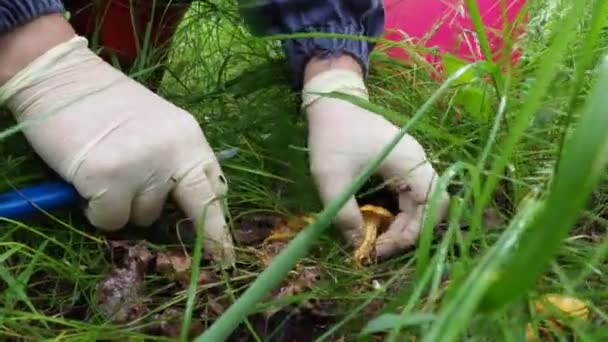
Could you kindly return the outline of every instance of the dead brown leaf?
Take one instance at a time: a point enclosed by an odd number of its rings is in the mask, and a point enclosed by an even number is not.
[[[156,268],[158,272],[164,275],[175,276],[186,272],[190,272],[191,266],[191,259],[189,255],[182,251],[176,250],[171,250],[157,253],[156,264]]]
[[[290,277],[287,284],[279,289],[277,293],[273,296],[276,298],[291,296],[298,294],[308,289],[312,288],[315,283],[319,280],[321,273],[319,267],[315,266],[309,266],[305,267],[301,267],[300,269],[296,269],[295,276]]]
[[[133,240],[110,240],[106,242],[111,268],[109,274],[98,284],[97,301],[99,310],[104,317],[115,324],[126,324],[141,318],[149,311],[148,306],[153,302],[144,291],[144,280],[147,272],[161,274],[170,281],[174,281],[184,288],[189,286],[191,272],[193,265],[190,255],[183,249],[159,251],[148,249],[145,241]],[[183,315],[182,309],[168,308],[155,317],[155,321],[144,330],[153,334],[171,337],[177,337],[181,334]],[[221,298],[213,301],[214,291],[210,290],[206,295],[207,309],[197,312],[207,317],[216,317],[222,314],[230,303],[224,303]],[[221,281],[219,277],[215,272],[200,269],[198,279],[199,286],[210,284]],[[203,329],[202,321],[193,320],[189,331],[191,338],[201,333]],[[214,310],[215,314],[206,314]],[[146,317],[146,322],[153,317]]]
[[[218,298],[213,296],[209,296],[206,301],[204,312],[204,316],[210,318],[216,318],[222,315],[231,304],[226,297]]]
[[[142,284],[145,272],[149,262],[153,257],[152,253],[148,250],[142,242],[136,241],[115,241],[109,243],[111,255],[115,256],[118,249],[126,249],[126,253],[121,253],[123,256],[122,260],[114,260],[110,274],[103,279],[98,286],[97,301],[103,315],[108,319],[117,324],[123,324],[138,318],[146,312],[146,300],[142,293]]]
[[[211,284],[219,281],[220,279],[216,274],[210,271],[201,269],[198,276],[197,285],[200,286]],[[183,273],[179,275],[177,279],[181,286],[185,288],[189,286],[190,282],[190,271]]]
[[[130,261],[134,261],[141,265],[141,266],[145,268],[153,257],[153,255],[144,245],[140,243],[141,244],[137,244],[128,250],[128,257]]]
[[[152,333],[172,338],[180,338],[184,314],[182,311],[172,308],[168,308],[155,318],[159,323],[151,329]],[[192,320],[188,332],[188,337],[191,339],[202,333],[205,328],[201,321]]]
[[[127,267],[129,262],[136,261],[146,266],[153,257],[153,255],[146,246],[144,241],[138,240],[108,240],[107,243],[111,261],[113,265]]]
[[[266,267],[271,263],[272,259],[282,251],[288,244],[293,237],[312,221],[312,216],[307,215],[305,216],[295,216],[279,221],[279,223],[272,228],[270,234],[264,240],[260,248],[256,252],[261,261],[263,266]]]
[[[98,303],[103,315],[114,323],[119,324],[124,324],[138,318],[145,313],[146,309],[145,301],[142,297],[141,288],[141,280],[137,270],[131,269],[113,269],[110,275],[99,284]]]
[[[108,240],[107,243],[108,245],[111,249],[124,248],[126,249],[133,246],[136,242],[132,240]]]
[[[283,282],[282,286],[273,291],[271,296],[276,299],[288,297],[296,295],[308,290],[312,289],[316,282],[320,279],[321,271],[318,266],[300,266],[295,269],[287,280]],[[265,316],[269,318],[279,311],[281,309],[275,309],[266,312]],[[310,303],[304,303],[304,306],[310,306]]]
[[[157,253],[156,264],[156,270],[160,273],[170,278],[175,280],[183,287],[189,287],[192,264],[191,257],[181,250],[172,250],[170,251],[165,251]],[[204,285],[219,281],[219,277],[213,272],[201,269],[199,270],[198,285]]]
[[[239,221],[234,232],[234,237],[237,242],[246,245],[254,245],[262,242],[270,235],[273,228],[284,223],[285,218],[277,214],[253,214],[242,217]]]
[[[373,298],[365,308],[363,311],[364,312],[366,317],[376,317],[380,312],[384,306],[384,304],[385,304],[383,300],[378,298]]]
[[[501,227],[504,226],[504,220],[501,213],[497,209],[491,208],[489,208],[483,211],[483,220],[484,226],[488,228],[489,229],[496,229]]]

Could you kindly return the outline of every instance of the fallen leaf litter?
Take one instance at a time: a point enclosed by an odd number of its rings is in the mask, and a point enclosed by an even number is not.
[[[107,248],[112,269],[98,285],[97,302],[99,310],[106,319],[115,324],[128,324],[149,314],[152,301],[146,291],[144,279],[151,274],[158,274],[164,279],[172,281],[182,291],[188,287],[190,280],[190,273],[193,266],[191,256],[182,248],[158,251],[142,240],[115,240],[107,242]],[[273,257],[283,249],[292,237],[310,221],[313,217],[294,217],[286,219],[271,219],[275,225],[265,230],[244,237],[249,243],[260,241],[261,245],[260,250],[264,255],[262,262],[270,263]],[[300,264],[280,286],[272,292],[269,299],[284,299],[312,289],[321,276],[321,267]],[[171,337],[178,337],[181,332],[184,311],[179,308],[169,307],[146,318],[153,321],[145,330],[146,333]],[[205,327],[201,318],[212,320],[220,316],[230,304],[226,297],[207,291],[200,298],[204,304],[202,310],[197,314],[199,318],[193,317],[189,332],[190,336],[197,336]],[[288,305],[278,308],[272,308],[256,316],[264,322],[258,328],[264,331],[273,325],[280,325],[274,316],[279,312],[297,312],[299,308]],[[220,285],[221,279],[218,274],[201,268],[198,282],[199,286],[217,284],[215,291],[223,294],[228,290]],[[320,317],[328,312],[327,303],[311,300],[299,304],[303,309],[314,313],[300,315]],[[298,335],[300,331],[287,333]]]
[[[98,305],[105,318],[117,324],[125,324],[143,315],[147,309],[142,291],[142,283],[144,279],[144,273],[149,263],[153,256],[147,248],[140,242],[130,243],[126,241],[108,242],[112,259],[113,259],[119,254],[124,254],[123,260],[113,260],[113,266],[109,275],[100,282],[98,290]],[[120,253],[115,253],[120,249],[125,249]]]
[[[97,305],[103,316],[108,320],[116,324],[126,324],[140,318],[148,312],[148,305],[150,301],[144,291],[144,279],[151,269],[169,279],[173,280],[183,288],[186,288],[189,283],[189,279],[191,267],[191,257],[182,250],[174,250],[151,252],[144,241],[139,240],[131,241],[121,240],[107,241],[108,250],[112,264],[110,272],[106,276],[98,285],[97,298]],[[219,281],[219,277],[212,272],[200,270],[198,284],[203,285]],[[155,260],[154,267],[151,267],[151,260]]]
[[[100,284],[98,290],[98,306],[105,317],[114,323],[125,324],[142,317],[148,313],[149,300],[144,292],[144,276],[150,272],[157,273],[183,290],[188,287],[192,263],[191,257],[184,248],[151,252],[141,240],[118,240],[107,243],[112,260],[112,268],[110,272]],[[260,329],[266,331],[270,322],[278,319],[288,312],[299,320],[306,316],[307,323],[311,319],[320,325],[330,322],[335,316],[335,300],[322,300],[312,299],[298,300],[297,305],[289,304],[288,298],[313,290],[322,276],[322,270],[319,265],[301,260],[282,283],[270,294],[269,299],[279,300],[287,300],[286,304],[270,308],[255,317],[264,321]],[[235,241],[255,254],[261,267],[267,267],[272,261],[287,245],[294,236],[312,222],[314,215],[292,216],[287,217],[275,214],[245,216],[238,224],[235,233]],[[388,227],[394,219],[394,215],[383,207],[371,205],[362,205],[361,210],[365,223],[362,243],[351,253],[351,259],[356,266],[366,266],[377,262],[374,253],[376,240]],[[181,319],[183,310],[170,307],[152,316],[156,323],[146,331],[174,338],[181,330]],[[230,304],[229,298],[207,292],[201,298],[205,305],[197,316],[210,321],[222,314]],[[222,282],[220,277],[214,272],[200,268],[198,285],[218,284]],[[204,328],[201,320],[193,318],[190,334],[196,334]],[[215,290],[223,294],[227,289],[219,284]],[[318,329],[316,325],[304,330]]]

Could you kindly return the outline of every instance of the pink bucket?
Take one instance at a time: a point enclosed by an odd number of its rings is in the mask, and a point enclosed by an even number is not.
[[[386,24],[386,38],[395,41],[409,41],[413,44],[430,48],[435,48],[441,53],[448,53],[467,61],[473,61],[485,59],[478,41],[464,0],[385,0]],[[493,60],[497,61],[502,55],[504,48],[503,33],[504,21],[503,16],[502,1],[506,3],[507,24],[511,32],[510,38],[513,43],[521,33],[521,25],[514,29],[513,24],[525,4],[525,0],[476,0],[489,41]],[[409,57],[402,48],[391,48],[388,52],[390,56],[405,60]],[[433,64],[437,64],[441,62],[439,57],[426,54],[427,60]],[[516,51],[511,51],[513,65],[517,62],[520,54]]]

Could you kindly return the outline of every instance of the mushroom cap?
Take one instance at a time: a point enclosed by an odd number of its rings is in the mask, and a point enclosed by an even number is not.
[[[542,298],[535,303],[535,308],[539,313],[544,314],[549,314],[550,310],[551,309],[547,310],[544,305],[546,300],[549,304],[553,306],[558,310],[565,314],[572,316],[578,317],[583,319],[587,319],[589,315],[589,310],[587,306],[584,302],[579,299],[574,297],[556,294],[547,294]]]
[[[365,205],[360,207],[360,210],[363,216],[364,220],[375,219],[380,221],[380,227],[389,224],[394,218],[392,213],[383,207],[371,205]]]

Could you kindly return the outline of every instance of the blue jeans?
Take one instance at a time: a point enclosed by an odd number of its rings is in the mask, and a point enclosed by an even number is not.
[[[384,9],[382,0],[238,0],[240,12],[248,25],[255,34],[266,35],[319,32],[373,37],[377,37],[382,33],[384,26]],[[325,57],[342,54],[349,54],[357,60],[367,75],[369,54],[375,45],[370,42],[344,38],[296,38],[282,41],[295,89],[301,87],[304,67],[310,58],[314,56]],[[0,0],[0,35],[19,25],[32,20],[41,15],[63,12],[63,3],[59,0]]]

